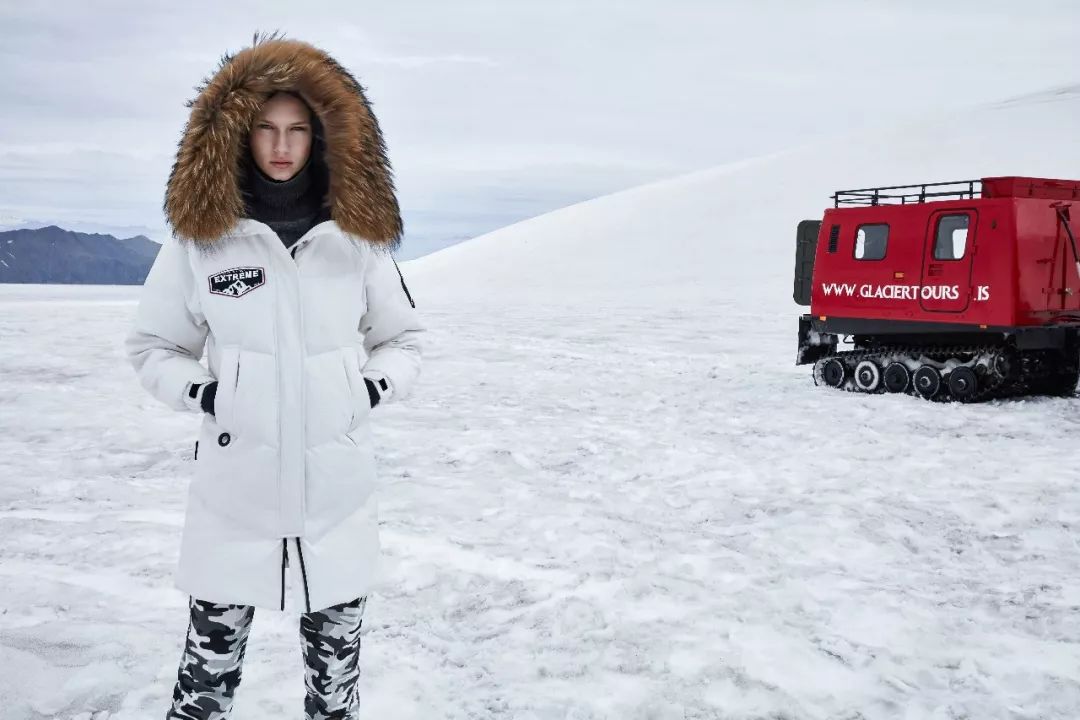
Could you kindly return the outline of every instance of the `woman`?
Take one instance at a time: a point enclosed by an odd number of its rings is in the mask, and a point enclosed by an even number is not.
[[[398,246],[403,228],[381,132],[359,83],[330,56],[306,43],[269,36],[223,61],[199,89],[169,178],[164,208],[176,240],[164,244],[147,278],[133,329],[126,341],[127,353],[145,389],[175,410],[203,411],[174,585],[189,596],[189,629],[168,718],[223,718],[230,712],[255,607],[284,610],[287,567],[296,591],[306,669],[308,718],[354,717],[360,623],[379,554],[373,445],[368,413],[377,405],[407,396],[420,371],[422,326],[390,251]],[[208,368],[199,363],[205,344]]]

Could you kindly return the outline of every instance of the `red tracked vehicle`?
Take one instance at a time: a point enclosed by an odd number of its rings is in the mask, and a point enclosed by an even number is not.
[[[855,392],[906,392],[930,399],[975,401],[1020,394],[1073,395],[1080,371],[1080,181],[996,176],[979,180],[838,191],[821,221],[802,221],[798,227],[794,301],[811,309],[799,321],[797,364],[812,364],[815,383]],[[841,337],[852,342],[852,350],[839,350]]]

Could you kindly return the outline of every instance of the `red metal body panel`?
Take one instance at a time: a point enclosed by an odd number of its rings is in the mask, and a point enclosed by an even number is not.
[[[1004,177],[983,178],[981,182],[982,186],[982,197],[987,198],[1007,197],[1018,198],[1036,198],[1054,200],[1080,200],[1080,181],[1060,180],[1025,177],[1010,176]]]
[[[950,323],[969,326],[1028,326],[1080,324],[1080,284],[1074,252],[1058,210],[1065,207],[1073,233],[1080,241],[1080,182],[1031,178],[1004,177],[982,179],[982,195],[967,199],[837,208],[825,211],[817,244],[811,295],[812,316]],[[858,251],[872,258],[879,254],[869,236],[880,237],[882,224],[889,229],[881,259],[858,259]]]

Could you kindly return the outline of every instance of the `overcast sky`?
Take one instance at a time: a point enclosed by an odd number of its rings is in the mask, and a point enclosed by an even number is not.
[[[159,240],[165,233],[160,209],[164,185],[188,111],[184,104],[224,51],[242,49],[255,31],[279,30],[322,47],[352,70],[368,90],[387,140],[407,221],[403,257],[576,201],[660,178],[811,141],[816,136],[913,119],[932,109],[969,105],[1080,81],[1080,3],[1073,0],[907,0],[802,0],[618,2],[217,2],[0,2],[0,222],[13,217],[83,228],[148,228]]]

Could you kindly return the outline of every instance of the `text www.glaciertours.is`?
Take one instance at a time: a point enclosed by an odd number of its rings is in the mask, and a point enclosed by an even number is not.
[[[960,285],[934,285],[888,284],[880,285],[848,283],[822,283],[821,288],[825,296],[868,299],[905,300],[958,300],[960,296]],[[980,285],[973,288],[974,301],[986,301],[990,299],[990,285]]]

